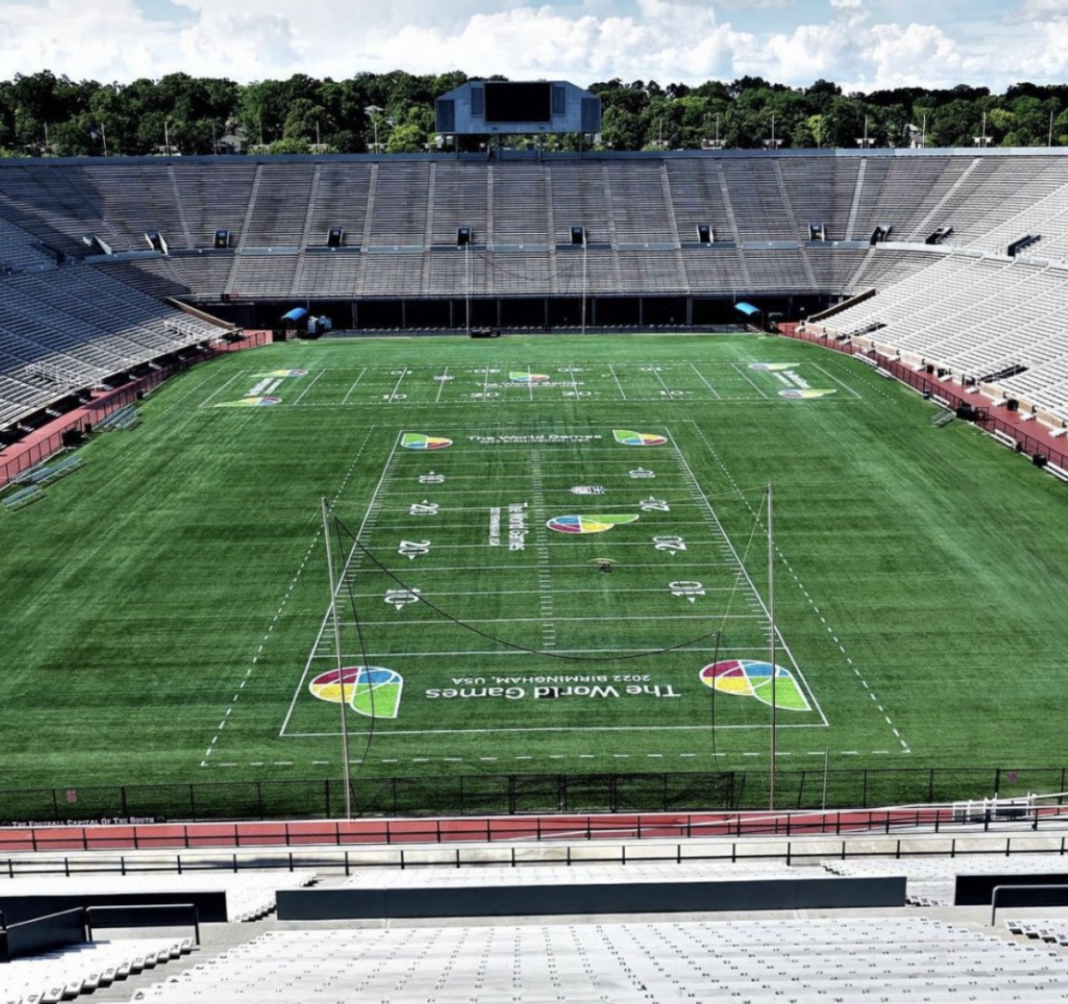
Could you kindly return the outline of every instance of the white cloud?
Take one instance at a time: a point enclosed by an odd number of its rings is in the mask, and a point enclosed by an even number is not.
[[[1068,18],[1068,0],[1026,0],[1020,7],[1008,15],[1007,20],[1030,23],[1037,23]]]
[[[563,0],[541,4],[527,0],[345,0],[193,0],[170,0],[183,14],[172,22],[145,16],[136,0],[0,0],[0,76],[48,69],[74,77],[120,81],[178,71],[248,80],[288,76],[296,72],[340,78],[362,71],[380,72],[400,68],[423,74],[459,69],[475,74],[503,73],[513,79],[554,76],[585,84],[614,77],[692,83],[751,74],[799,87],[821,77],[837,81],[847,90],[910,85],[984,84],[997,89],[1019,80],[1061,79],[1068,68],[1068,0],[1025,0],[1012,16],[1018,27],[1009,28],[992,13],[983,21],[951,22],[943,11],[936,26],[921,14],[900,25],[888,16],[873,24],[874,0]]]

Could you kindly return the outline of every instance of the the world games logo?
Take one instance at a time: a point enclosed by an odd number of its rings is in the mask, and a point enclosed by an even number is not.
[[[358,714],[368,717],[394,720],[398,717],[403,689],[403,677],[394,670],[370,666],[355,666],[326,672],[315,677],[309,684],[310,693],[318,699],[326,702],[339,704],[345,702]]]
[[[772,702],[773,667],[769,662],[745,659],[730,659],[706,666],[699,672],[702,683],[718,692],[734,696],[753,698],[770,706]],[[808,700],[793,673],[785,667],[776,665],[774,669],[774,703],[776,708],[802,712],[811,710]]]
[[[652,447],[665,445],[667,441],[666,437],[658,435],[638,432],[629,430],[613,430],[614,437],[617,442],[623,445],[639,447]]]
[[[551,378],[546,374],[541,374],[521,371],[519,372],[509,372],[509,380],[514,383],[525,384],[535,384],[549,382]]]
[[[272,371],[266,372],[254,375],[256,379],[263,378],[292,378],[306,376],[309,371],[305,369],[279,369]]]
[[[430,436],[414,433],[405,433],[401,444],[403,448],[414,450],[432,450],[448,448],[453,445],[453,441],[447,438]]]
[[[562,515],[548,521],[546,525],[549,529],[562,533],[583,535],[601,533],[611,530],[614,526],[632,523],[639,519],[639,515]]]
[[[749,364],[749,370],[759,372],[769,372],[773,373],[793,370],[797,368],[797,364],[793,363],[771,363],[755,362]]]

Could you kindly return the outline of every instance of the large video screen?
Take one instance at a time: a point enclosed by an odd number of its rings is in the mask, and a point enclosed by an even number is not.
[[[485,93],[485,122],[502,124],[527,122],[538,123],[549,123],[552,117],[551,84],[547,82],[525,83],[495,83],[489,82],[484,85]]]

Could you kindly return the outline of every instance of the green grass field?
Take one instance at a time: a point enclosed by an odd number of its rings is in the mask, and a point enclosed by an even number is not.
[[[809,345],[775,338],[630,336],[613,338],[401,339],[280,345],[219,359],[176,378],[145,401],[138,429],[103,433],[79,451],[85,466],[46,490],[45,500],[2,518],[0,730],[3,788],[340,777],[342,708],[360,777],[768,770],[772,718],[764,486],[775,485],[777,763],[784,769],[849,768],[998,767],[1021,770],[1066,763],[1060,689],[1068,631],[1063,609],[1068,561],[1064,487],[962,423],[934,429],[930,404],[857,362]],[[339,685],[319,499],[335,514],[344,687]]]

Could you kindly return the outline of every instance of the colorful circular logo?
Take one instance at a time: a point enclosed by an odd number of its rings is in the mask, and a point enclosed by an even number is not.
[[[447,448],[453,445],[453,441],[442,437],[436,437],[412,433],[405,433],[401,444],[405,449],[420,450],[431,450]]]
[[[811,711],[808,700],[793,673],[785,667],[760,660],[731,659],[704,666],[699,675],[702,683],[716,691],[735,696],[754,698],[764,704],[771,705],[773,688],[775,707],[795,711]]]
[[[309,691],[317,699],[331,703],[348,703],[355,712],[368,717],[381,718],[396,718],[399,711],[404,679],[394,670],[371,666],[354,666],[327,671],[315,677],[309,684]]]
[[[606,532],[615,526],[635,522],[640,518],[636,515],[562,515],[547,522],[547,527],[557,532],[571,534],[592,534]]]

